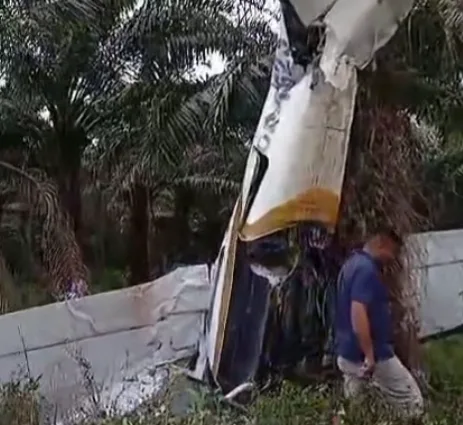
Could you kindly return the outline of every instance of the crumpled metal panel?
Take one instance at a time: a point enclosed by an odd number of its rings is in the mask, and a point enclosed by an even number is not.
[[[353,65],[362,70],[373,58],[374,54],[390,40],[395,33],[401,21],[405,18],[412,8],[414,0],[355,0],[355,4],[350,0],[337,0],[322,21],[327,26],[326,41],[321,62],[321,67],[328,82],[339,89],[346,87],[346,75],[348,75],[349,65]],[[305,0],[292,0],[296,2]]]
[[[282,0],[281,3],[290,3],[294,8],[303,23],[307,26],[314,23],[314,21],[322,19],[326,14],[333,6],[337,1],[335,0],[316,0],[312,1],[300,0]]]
[[[277,234],[287,240],[288,259],[290,246],[288,229],[295,228],[300,231],[299,244],[321,250],[328,246],[337,223],[357,87],[357,69],[366,66],[376,51],[388,41],[412,6],[412,1],[378,0],[281,0],[280,33],[272,73],[271,84],[254,138],[243,181],[243,186],[217,264],[219,272],[214,280],[213,306],[202,342],[203,346],[195,374],[200,377],[202,368],[210,371],[213,380],[226,390],[256,378],[264,355],[268,364],[276,364],[265,352],[268,326],[269,311],[279,309],[272,285],[276,265],[268,266],[268,273],[257,267],[272,250],[269,243],[267,253],[250,259],[253,244],[262,245]],[[307,286],[307,261],[299,256],[292,265],[284,264],[287,274],[281,280],[291,289],[299,284]],[[274,321],[281,326],[281,316]],[[333,281],[333,275],[323,281]]]
[[[245,205],[251,204],[240,233],[244,240],[255,240],[303,221],[318,221],[331,230],[336,224],[357,87],[356,68],[364,68],[372,59],[376,51],[387,43],[396,31],[400,22],[409,13],[414,0],[360,0],[353,2],[349,0],[329,1],[283,0],[279,39],[270,87],[255,135],[244,179],[242,197]],[[250,200],[251,183],[255,176],[259,161],[256,151],[260,152],[269,162],[254,199]],[[318,40],[309,26],[319,20],[320,30],[326,33]]]
[[[0,382],[6,382],[21,370],[35,377],[41,376],[40,383],[41,391],[51,404],[57,405],[61,417],[73,413],[73,409],[88,403],[88,380],[84,379],[87,365],[91,376],[104,403],[103,409],[113,403],[122,410],[141,401],[144,395],[133,390],[134,385],[124,380],[132,378],[151,380],[151,384],[145,382],[144,387],[155,391],[158,384],[156,375],[150,374],[159,364],[189,357],[195,353],[203,324],[203,317],[210,304],[210,289],[207,265],[181,267],[153,282],[121,290],[95,295],[80,299],[26,310],[0,317],[0,333],[2,337],[0,348]],[[129,397],[125,397],[123,388],[130,388]],[[115,390],[121,392],[115,400]]]
[[[285,6],[280,26],[280,33],[270,88],[254,138],[243,186],[243,198],[245,205],[250,204],[240,232],[242,240],[253,241],[304,221],[317,221],[332,231],[336,225],[344,174],[357,88],[356,70],[351,65],[345,72],[345,86],[341,91],[327,83],[315,60],[306,49],[308,28],[302,24],[292,6]],[[267,161],[265,173],[261,178],[253,200],[250,199],[250,186],[260,162]],[[256,161],[256,151],[261,153],[260,161]]]

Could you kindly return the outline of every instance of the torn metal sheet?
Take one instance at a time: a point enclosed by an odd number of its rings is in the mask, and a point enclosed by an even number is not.
[[[144,395],[134,387],[146,390],[146,396],[150,396],[159,386],[159,374],[154,372],[157,366],[191,356],[195,353],[202,329],[204,315],[210,304],[210,291],[208,266],[200,265],[180,268],[153,282],[130,288],[45,306],[5,315],[0,318],[0,332],[3,342],[0,347],[0,381],[6,382],[21,371],[35,378],[40,376],[40,389],[51,406],[52,412],[57,406],[60,417],[76,414],[75,410],[87,405],[95,393],[101,402],[101,410],[112,408],[123,411],[140,402]],[[134,379],[144,383],[134,385]]]
[[[411,0],[362,0],[355,2],[344,0],[281,0],[280,32],[270,87],[255,135],[244,176],[242,189],[218,258],[213,276],[213,299],[205,330],[195,376],[209,376],[225,391],[230,391],[248,381],[259,380],[264,370],[296,362],[301,353],[314,345],[310,338],[330,340],[329,335],[322,335],[312,328],[312,336],[304,335],[301,323],[315,312],[289,310],[284,306],[296,303],[302,307],[309,302],[302,297],[320,297],[315,280],[327,287],[334,286],[340,255],[334,248],[328,256],[323,249],[331,245],[331,236],[337,223],[357,87],[356,69],[365,67],[378,49],[390,39],[412,6]],[[295,353],[292,358],[277,352]],[[329,300],[322,300],[323,305],[329,305]],[[330,311],[324,311],[323,315],[329,317]]]
[[[304,221],[314,221],[322,223],[332,232],[336,225],[346,161],[357,86],[355,69],[351,66],[347,90],[340,91],[325,82],[322,74],[312,66],[303,67],[293,61],[285,25],[282,23],[282,32],[272,78],[272,82],[260,123],[255,135],[251,159],[257,158],[253,172],[246,170],[243,197],[246,210],[239,236],[244,240],[253,241]],[[252,192],[248,189],[254,176],[254,187]]]
[[[414,0],[389,0],[385,1],[371,0],[356,0],[354,8],[351,0],[337,0],[322,20],[326,27],[326,41],[320,65],[328,82],[339,89],[345,88],[350,65],[353,65],[359,69],[365,68],[373,58],[375,53],[389,41],[397,30],[400,23],[408,14],[413,6]]]

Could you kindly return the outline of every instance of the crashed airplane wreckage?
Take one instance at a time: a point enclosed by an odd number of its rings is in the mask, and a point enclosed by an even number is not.
[[[280,0],[282,14],[279,39],[272,74],[271,84],[249,155],[241,193],[236,203],[224,241],[211,274],[213,295],[193,377],[209,379],[226,393],[250,382],[264,383],[274,370],[281,373],[304,358],[320,360],[330,339],[330,321],[329,298],[334,290],[339,264],[332,242],[337,222],[357,90],[357,70],[367,66],[377,50],[388,42],[413,5],[413,0],[356,0]]]
[[[11,313],[0,316],[0,334],[3,340],[0,350],[0,383],[5,384],[21,376],[39,378],[40,392],[44,401],[44,415],[62,419],[62,423],[72,423],[83,416],[125,414],[133,411],[146,400],[162,393],[169,381],[169,364],[191,360],[193,368],[198,346],[207,349],[207,339],[202,331],[211,300],[210,269],[206,264],[179,268],[155,281],[136,286]],[[425,253],[413,267],[417,273],[420,291],[421,339],[439,338],[452,333],[461,333],[463,328],[463,229],[441,232],[423,233],[411,236],[413,246],[420,245]],[[241,375],[240,379],[260,377],[253,372],[262,366],[266,345],[262,344],[262,350],[254,349],[243,356],[248,363],[246,376]],[[269,320],[269,329],[276,329],[273,321],[260,310],[246,317],[248,327],[255,323],[264,327],[263,321]],[[224,341],[242,355],[250,341],[243,342],[229,333]],[[203,380],[212,374],[202,361],[196,361],[196,376]],[[234,361],[237,372],[242,363]],[[284,344],[277,349],[284,354]],[[297,305],[306,302],[302,296]],[[232,391],[229,398],[239,391]]]

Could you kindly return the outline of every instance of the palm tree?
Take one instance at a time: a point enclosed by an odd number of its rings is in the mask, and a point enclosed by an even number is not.
[[[83,261],[73,233],[70,228],[66,216],[62,213],[57,194],[53,185],[39,170],[25,170],[0,159],[0,234],[2,235],[0,243],[0,298],[2,306],[9,310],[22,307],[22,301],[19,297],[19,282],[26,280],[38,280],[47,283],[43,290],[59,299],[67,290],[69,281],[88,281],[88,273]],[[17,281],[14,276],[23,276]],[[10,305],[5,305],[5,299]],[[2,157],[7,156],[2,152]]]
[[[62,210],[54,182],[49,179],[45,173],[30,162],[27,149],[36,131],[40,130],[40,121],[21,122],[11,112],[9,101],[5,97],[5,88],[1,88],[0,93],[0,229],[1,234],[0,251],[3,288],[0,295],[4,296],[3,289],[7,288],[11,303],[10,308],[18,308],[21,304],[20,300],[13,296],[17,292],[20,281],[40,281],[44,283],[43,292],[60,298],[66,290],[69,281],[88,281],[88,272],[85,266],[73,232],[70,227],[66,214]],[[16,298],[16,302],[12,302],[12,298]]]
[[[462,136],[460,132],[450,135],[445,141],[442,137],[434,128],[423,128],[419,134],[431,148],[425,157],[423,166],[424,172],[424,179],[427,183],[425,187],[426,200],[433,205],[432,212],[432,219],[436,229],[441,230],[447,230],[463,227],[463,222],[461,217],[463,189],[463,153]]]
[[[246,92],[252,103],[259,99],[252,78],[260,78],[266,72],[247,59],[249,53],[256,53],[256,41],[268,56],[273,37],[265,24],[251,14],[256,2],[241,1],[238,6],[230,0],[211,0],[200,2],[146,2],[135,8],[137,1],[107,2],[100,0],[53,2],[15,0],[0,4],[1,73],[4,77],[4,91],[0,113],[13,123],[30,166],[42,168],[57,183],[61,202],[70,216],[79,242],[82,248],[82,158],[87,150],[101,152],[104,145],[106,159],[117,155],[127,185],[120,186],[132,206],[132,281],[138,282],[148,278],[147,237],[149,224],[147,207],[175,176],[177,221],[184,230],[190,206],[185,206],[185,194],[193,182],[216,187],[230,186],[224,179],[223,171],[210,175],[188,175],[187,156],[180,158],[176,152],[194,152],[196,147],[207,142],[214,156],[225,152],[224,143],[236,130],[223,130],[228,110],[234,109],[232,99]],[[219,52],[230,63],[225,74],[207,82],[189,77],[195,65],[206,59],[210,52]],[[216,141],[223,141],[218,150]],[[177,24],[188,21],[188,26]],[[194,154],[191,159],[197,166]],[[242,155],[234,156],[242,161]]]
[[[0,73],[5,79],[5,86],[2,110],[15,119],[23,134],[29,135],[25,144],[32,162],[45,170],[57,183],[62,204],[71,217],[78,240],[82,244],[81,201],[80,174],[82,165],[81,160],[84,151],[91,144],[94,130],[111,116],[111,97],[126,84],[123,79],[129,68],[124,58],[120,58],[116,35],[124,17],[124,13],[134,6],[136,1],[107,2],[103,1],[85,2],[77,6],[75,2],[67,1],[61,5],[44,1],[27,2],[18,0],[3,2],[0,6],[0,50],[1,54]],[[85,12],[86,18],[78,17]]]
[[[423,164],[435,148],[429,141],[417,136],[413,130],[414,122],[434,126],[441,140],[445,140],[460,126],[456,117],[463,104],[461,92],[462,41],[460,27],[462,21],[457,1],[423,0],[416,3],[411,13],[389,44],[378,53],[373,63],[360,74],[360,85],[346,173],[339,233],[344,245],[349,247],[362,240],[365,234],[379,222],[390,221],[403,236],[432,227],[433,207],[428,198],[427,182],[423,175]],[[407,264],[386,276],[394,285],[397,344],[402,359],[412,368],[417,366],[419,357],[417,353],[417,332],[419,324],[417,311],[410,312],[410,301],[416,288],[407,268]],[[415,250],[410,250],[409,256],[421,255]]]
[[[97,156],[99,164],[113,163],[111,174],[112,183],[130,203],[131,277],[133,284],[149,278],[149,257],[147,236],[150,232],[150,206],[164,198],[170,198],[173,214],[170,223],[170,244],[162,247],[163,255],[181,262],[188,258],[173,254],[184,251],[192,236],[189,221],[190,213],[199,200],[198,189],[211,188],[212,192],[236,186],[244,161],[244,143],[236,138],[249,130],[251,119],[237,116],[244,108],[258,110],[263,92],[259,85],[262,78],[267,76],[268,70],[259,65],[259,60],[266,65],[274,39],[267,25],[251,14],[240,16],[244,9],[237,9],[233,2],[221,0],[207,0],[200,2],[144,2],[122,29],[127,57],[136,58],[135,68],[139,70],[126,90],[121,91],[116,101],[121,112],[116,125],[102,130],[99,138],[103,147],[103,158]],[[194,75],[195,66],[205,61],[209,53],[220,53],[227,62],[225,72],[212,78],[202,78]],[[241,19],[236,23],[228,15],[234,8]],[[232,126],[227,117],[241,122],[240,127]],[[256,58],[249,60],[248,54],[260,50]],[[261,44],[257,50],[255,42],[259,36]],[[176,24],[185,21],[187,16],[188,25]],[[225,164],[232,158],[233,163]]]

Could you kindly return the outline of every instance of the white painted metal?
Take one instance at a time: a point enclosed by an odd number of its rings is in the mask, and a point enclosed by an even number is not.
[[[299,0],[291,0],[290,3],[292,4],[301,20],[305,25],[309,25],[318,20],[327,13],[336,1],[337,0],[317,0],[313,1]]]
[[[399,23],[411,9],[414,0],[361,0],[354,2],[350,0],[320,0],[316,1],[290,0],[303,23],[309,24],[318,19],[327,26],[327,37],[320,64],[322,75],[309,66],[306,70],[294,63],[288,49],[288,35],[284,19],[280,24],[280,44],[276,54],[276,61],[282,64],[274,69],[272,82],[255,136],[253,146],[268,158],[269,165],[241,230],[241,237],[246,240],[254,240],[289,226],[297,222],[313,220],[320,221],[332,229],[335,225],[343,181],[357,86],[355,69],[365,67],[371,60],[376,51],[387,43],[396,31]],[[251,177],[256,172],[255,152],[251,152],[244,180],[242,199],[247,204]],[[279,81],[283,78],[286,82],[282,86]]]
[[[422,263],[417,265],[420,279],[421,297],[421,337],[428,337],[453,330],[463,325],[463,230],[453,230],[449,231],[424,233],[413,236],[414,243],[422,248]]]
[[[342,187],[357,85],[355,71],[352,67],[347,90],[341,92],[320,80],[312,91],[313,76],[311,72],[307,73],[291,90],[290,98],[285,102],[281,110],[279,121],[265,154],[269,161],[269,166],[260,186],[241,232],[244,239],[254,240],[289,226],[293,223],[311,219],[320,221],[333,226],[336,220],[337,208],[334,212],[334,217],[324,210],[323,206],[315,203],[323,200],[309,196],[282,213],[278,219],[269,219],[269,225],[263,226],[263,232],[253,231],[253,226],[267,215],[288,203],[314,188],[329,191],[339,200]]]
[[[353,2],[349,0],[337,0],[323,20],[327,27],[327,38],[321,63],[321,67],[328,81],[340,89],[346,86],[346,72],[351,64],[361,69],[368,65],[375,53],[388,42],[395,33],[400,23],[411,10],[414,0],[357,0]],[[292,0],[302,2],[305,0]]]
[[[110,403],[114,403],[122,409],[128,409],[130,405],[142,401],[143,393],[134,391],[130,378],[138,376],[139,390],[152,388],[146,396],[153,392],[158,384],[155,375],[150,374],[159,364],[189,357],[195,353],[202,330],[202,320],[210,302],[210,290],[207,265],[181,268],[153,282],[135,287],[87,297],[70,303],[58,303],[0,316],[0,333],[2,340],[0,347],[0,382],[9,381],[14,374],[30,372],[33,378],[41,376],[40,385],[41,391],[50,402],[59,406],[60,416],[71,414],[71,410],[81,407],[88,401],[88,384],[83,377],[85,370],[84,363],[88,362],[90,375],[105,407]],[[129,395],[124,395],[124,389],[129,391]]]

